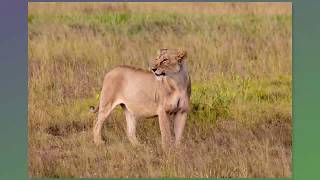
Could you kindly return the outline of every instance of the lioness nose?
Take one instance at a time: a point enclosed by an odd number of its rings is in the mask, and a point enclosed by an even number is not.
[[[152,68],[152,70],[154,73],[157,69],[156,68]]]

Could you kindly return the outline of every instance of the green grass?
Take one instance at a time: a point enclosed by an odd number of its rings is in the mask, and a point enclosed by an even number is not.
[[[290,116],[290,112],[286,111],[285,107],[290,107],[291,99],[291,79],[286,78],[281,76],[273,79],[263,79],[253,80],[249,78],[241,78],[237,75],[230,80],[220,76],[211,81],[204,83],[200,82],[193,85],[192,90],[193,94],[191,99],[192,107],[192,112],[190,116],[190,121],[195,121],[195,123],[201,123],[215,125],[218,119],[231,120],[235,120],[250,124],[261,122],[260,116],[264,111],[269,113],[264,119],[273,119],[278,108],[285,112],[279,112],[285,116]]]
[[[30,3],[28,19],[29,93],[29,121],[28,125],[29,139],[29,175],[33,177],[291,177],[291,133],[292,107],[291,14],[234,13],[237,9],[227,4],[228,14],[200,13],[186,6],[186,13],[175,10],[165,10],[157,6],[151,12],[136,8],[131,4],[92,4],[79,7],[75,4],[56,4]],[[125,64],[147,69],[149,60],[154,57],[157,50],[164,47],[171,48],[182,48],[188,51],[188,67],[192,81],[191,109],[184,134],[183,144],[181,148],[168,153],[163,152],[161,148],[159,126],[156,119],[138,121],[138,138],[143,143],[142,147],[132,147],[126,138],[124,114],[118,107],[112,114],[105,126],[106,145],[102,147],[93,146],[92,129],[97,115],[89,113],[89,105],[96,105],[99,100],[95,97],[100,92],[103,75],[119,64]],[[253,4],[246,7],[235,5],[244,11],[259,9],[258,5]],[[267,6],[276,9],[277,5]],[[178,5],[174,2],[172,8]]]

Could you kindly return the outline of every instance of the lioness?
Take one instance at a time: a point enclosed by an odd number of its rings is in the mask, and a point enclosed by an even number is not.
[[[101,92],[99,105],[94,111],[99,111],[98,118],[93,130],[95,144],[99,145],[103,142],[101,134],[102,126],[115,106],[120,105],[124,110],[127,123],[127,133],[129,140],[132,144],[139,144],[136,135],[136,118],[143,118],[154,117],[158,116],[161,133],[162,145],[165,148],[172,143],[172,138],[170,128],[170,122],[169,117],[173,114],[174,121],[175,144],[179,145],[189,109],[189,102],[191,91],[191,81],[187,71],[186,60],[186,51],[175,49],[160,49],[156,58],[150,62],[150,69],[153,71],[148,71],[127,66],[120,66],[113,69],[105,75]]]

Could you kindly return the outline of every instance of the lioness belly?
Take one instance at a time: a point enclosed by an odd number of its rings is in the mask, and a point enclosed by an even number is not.
[[[133,102],[127,101],[127,103],[125,104],[129,111],[131,112],[137,117],[143,118],[152,117],[156,115],[157,115],[157,109],[155,107],[157,106],[154,104],[137,104]]]
[[[148,117],[156,115],[158,106],[150,94],[145,91],[138,88],[134,88],[136,89],[127,89],[127,91],[130,91],[124,96],[123,97],[125,103],[124,103],[130,112],[131,112],[136,115],[134,116],[141,117]]]

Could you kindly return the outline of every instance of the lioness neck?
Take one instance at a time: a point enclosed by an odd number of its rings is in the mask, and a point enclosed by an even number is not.
[[[181,68],[179,72],[175,74],[167,76],[166,79],[167,81],[177,89],[182,90],[186,90],[188,86],[189,80],[189,75],[187,70],[187,66],[185,62],[182,62]]]

